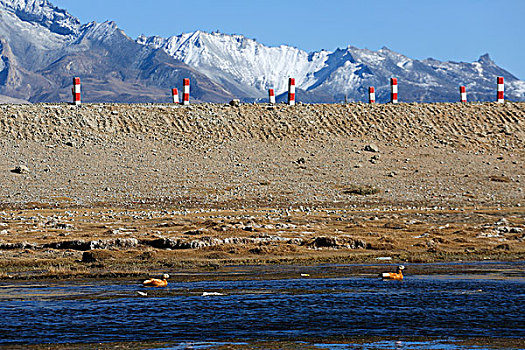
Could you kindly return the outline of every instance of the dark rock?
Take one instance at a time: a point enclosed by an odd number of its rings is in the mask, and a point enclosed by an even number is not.
[[[12,168],[11,172],[19,174],[28,174],[30,172],[28,167],[27,167],[23,165],[18,165],[20,166],[16,166],[13,170]]]
[[[74,228],[75,227],[71,224],[65,223],[58,223],[54,226],[58,229],[69,230],[73,230]]]
[[[372,152],[379,152],[379,150],[378,146],[373,143],[366,145],[364,148],[365,151]]]
[[[4,243],[0,244],[0,250],[16,250],[21,249],[19,250],[26,249],[34,250],[40,247],[38,246],[30,243],[24,242],[21,242],[17,243]]]
[[[66,241],[50,243],[46,244],[43,246],[44,248],[57,249],[69,249],[81,251],[86,251],[91,249],[91,242],[86,242],[82,240],[75,240],[71,241]]]
[[[309,245],[313,247],[320,248],[334,248],[339,247],[339,245],[337,241],[337,238],[333,237],[327,237],[324,236],[320,237],[316,237]]]
[[[84,252],[82,256],[82,262],[86,263],[90,263],[98,261],[97,260],[92,252]]]
[[[183,233],[185,235],[199,235],[205,233],[205,231],[201,229],[196,229],[198,230],[190,230]]]
[[[357,240],[353,240],[351,244],[351,248],[354,249],[365,249],[367,248],[367,244],[364,240],[358,239]]]
[[[297,165],[298,164],[305,164],[306,162],[305,158],[302,157],[296,160]]]
[[[177,240],[169,238],[160,238],[155,240],[143,241],[142,243],[149,246],[160,249],[189,249],[190,245],[180,240]]]
[[[287,244],[299,245],[302,245],[303,243],[303,239],[299,238],[293,238],[289,240],[288,239]]]

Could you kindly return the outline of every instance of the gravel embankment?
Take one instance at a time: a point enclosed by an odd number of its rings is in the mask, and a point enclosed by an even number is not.
[[[260,207],[373,205],[378,206],[513,206],[524,203],[523,183],[525,103],[507,103],[503,105],[487,104],[311,105],[286,106],[244,105],[238,108],[222,105],[206,104],[183,107],[155,105],[0,105],[0,182],[0,203],[7,205],[41,204],[90,205],[98,203],[122,204],[138,202],[169,203],[179,206]],[[368,190],[379,193],[368,196],[354,195]],[[11,172],[18,166],[24,166],[21,174]],[[364,150],[371,144],[378,152]]]

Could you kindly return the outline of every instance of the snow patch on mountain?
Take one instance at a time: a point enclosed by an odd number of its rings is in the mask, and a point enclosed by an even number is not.
[[[78,19],[70,15],[67,11],[54,6],[47,0],[0,0],[0,8],[3,8],[16,14],[21,20],[42,25],[43,26],[58,34],[65,35],[70,35],[77,34],[80,26]]]
[[[142,44],[155,48],[162,48],[169,54],[200,71],[224,83],[245,91],[249,89],[248,93],[255,97],[265,96],[267,89],[274,88],[278,94],[286,91],[289,77],[296,77],[296,85],[306,88],[314,84],[316,80],[312,73],[324,67],[329,52],[323,51],[311,54],[299,49],[283,45],[278,47],[267,47],[252,39],[239,35],[228,35],[220,33],[208,33],[197,31],[193,33],[186,33],[165,39],[158,37],[139,37],[137,41]]]
[[[507,90],[513,92],[509,95],[514,99],[522,101],[525,100],[525,81],[517,80],[516,81],[512,81],[508,83],[506,83],[507,87]]]

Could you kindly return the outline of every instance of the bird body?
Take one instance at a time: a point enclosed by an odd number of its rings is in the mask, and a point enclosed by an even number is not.
[[[406,268],[402,265],[399,265],[395,273],[388,272],[382,273],[381,277],[384,279],[393,280],[403,280],[403,275],[402,271]]]
[[[166,287],[168,283],[167,282],[168,277],[169,279],[169,275],[168,274],[164,274],[163,277],[163,279],[158,279],[154,278],[148,279],[143,282],[143,285],[149,287]]]

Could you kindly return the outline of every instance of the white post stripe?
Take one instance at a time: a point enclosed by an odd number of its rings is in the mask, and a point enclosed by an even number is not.
[[[190,80],[189,78],[185,78],[184,80],[183,78],[183,105],[188,105],[191,103],[189,102],[190,96]]]
[[[274,104],[276,103],[275,92],[273,88],[269,89],[269,102],[270,104]]]
[[[504,77],[497,77],[497,102],[500,103],[504,103],[505,100],[504,95]]]
[[[74,77],[73,80],[73,89],[72,87],[73,103],[75,105],[80,105],[81,103],[81,85],[80,78],[78,77]]]

